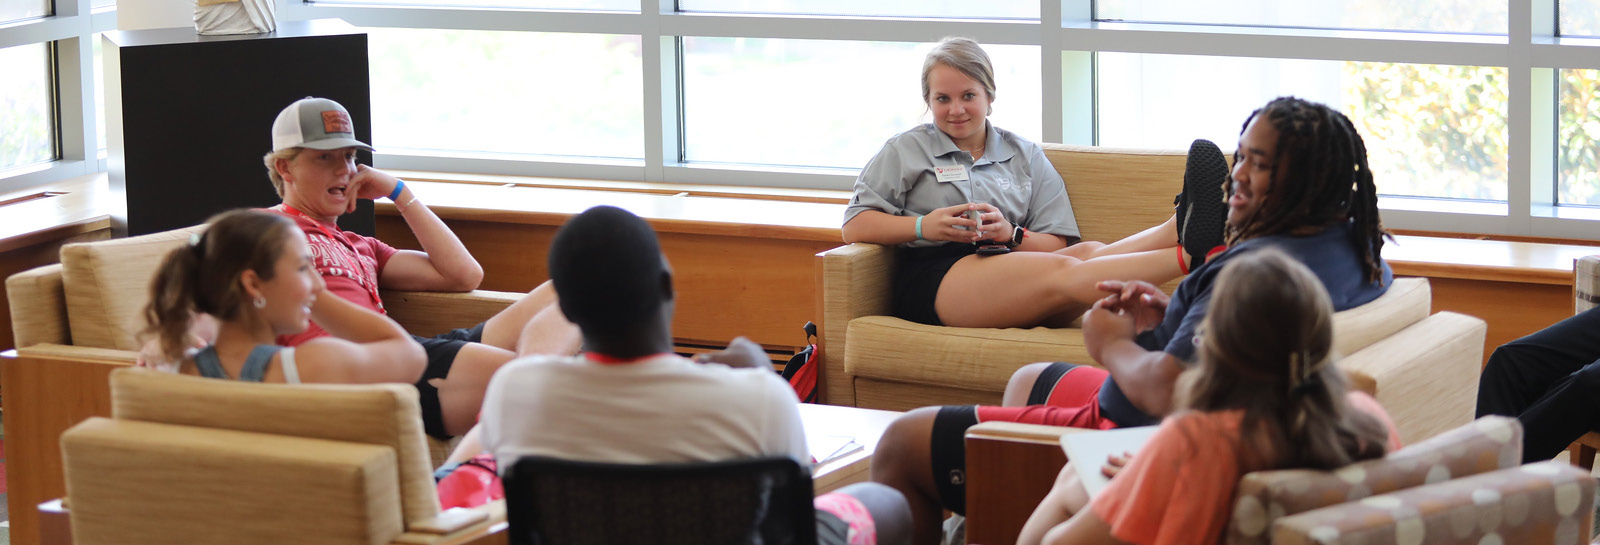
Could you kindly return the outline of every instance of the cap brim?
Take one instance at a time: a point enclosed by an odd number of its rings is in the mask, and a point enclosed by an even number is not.
[[[312,142],[303,143],[296,147],[320,150],[325,150],[338,149],[348,147],[353,147],[371,152],[375,151],[374,148],[358,140],[351,138],[328,138]]]

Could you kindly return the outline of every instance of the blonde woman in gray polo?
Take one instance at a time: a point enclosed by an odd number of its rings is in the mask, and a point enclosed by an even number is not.
[[[1101,280],[1141,280],[1158,284],[1181,276],[1222,243],[1225,210],[1220,188],[1227,174],[1226,161],[1213,143],[1196,140],[1175,215],[1166,222],[1114,243],[1081,242],[1064,183],[1037,144],[987,122],[995,95],[993,67],[986,53],[970,38],[945,38],[924,59],[922,91],[934,121],[891,138],[858,176],[842,230],[844,241],[899,245],[893,304],[895,315],[921,323],[967,327],[1025,327],[1069,324],[1105,294],[1096,287]]]

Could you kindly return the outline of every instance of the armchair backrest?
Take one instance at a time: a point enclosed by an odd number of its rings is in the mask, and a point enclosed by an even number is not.
[[[422,427],[416,389],[404,384],[337,385],[291,385],[237,382],[168,374],[144,369],[124,369],[113,372],[111,380],[114,419],[374,445],[393,451],[396,461],[392,481],[398,489],[403,521],[411,523],[436,517],[440,508],[433,482],[428,450]]]
[[[1238,485],[1234,508],[1225,540],[1229,545],[1263,545],[1269,542],[1271,527],[1281,517],[1415,487],[1517,466],[1521,459],[1522,428],[1516,419],[1498,416],[1488,416],[1391,453],[1383,458],[1353,464],[1333,471],[1297,470],[1260,471],[1246,474]]]
[[[1044,144],[1045,154],[1065,182],[1075,217],[1084,240],[1112,242],[1159,224],[1172,215],[1175,195],[1182,190],[1182,179],[1185,168],[1186,152],[1182,150],[1143,150],[1052,144]]]
[[[715,462],[640,465],[581,462],[534,456],[521,458],[503,471],[510,541],[514,545],[576,545],[645,542],[660,545],[717,543],[730,544],[782,544],[809,545],[815,542],[811,475],[792,458],[778,457]]]
[[[149,299],[149,284],[161,262],[170,251],[186,243],[192,234],[204,230],[204,225],[120,239],[65,245],[61,251],[62,277],[73,345],[129,350],[137,350],[140,345],[137,335],[145,326],[141,311]]]

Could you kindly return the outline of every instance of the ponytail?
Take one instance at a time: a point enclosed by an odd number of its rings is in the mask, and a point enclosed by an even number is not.
[[[197,310],[196,291],[204,258],[204,237],[196,233],[188,244],[173,250],[164,258],[150,284],[151,298],[143,311],[147,324],[142,336],[156,339],[164,361],[175,362],[185,360],[186,340],[192,317]]]
[[[290,237],[301,235],[292,220],[274,213],[257,210],[235,210],[214,216],[208,223],[205,232],[192,235],[187,244],[171,251],[163,260],[150,284],[151,297],[143,312],[147,325],[141,336],[156,339],[164,361],[174,362],[186,360],[187,341],[192,319],[198,314],[208,314],[224,322],[240,319],[248,302],[239,280],[244,270],[253,270],[261,280],[271,280],[274,276],[276,263]]]

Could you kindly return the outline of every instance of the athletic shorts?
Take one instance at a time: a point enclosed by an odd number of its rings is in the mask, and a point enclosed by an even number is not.
[[[976,254],[977,246],[959,243],[946,243],[939,246],[897,249],[897,262],[892,295],[892,311],[895,316],[918,323],[933,325],[943,325],[938,316],[935,306],[938,290],[944,277],[955,263],[966,256]]]
[[[1027,407],[986,406],[942,406],[933,423],[930,451],[934,480],[943,508],[964,515],[965,497],[965,434],[968,428],[980,422],[999,421],[1074,427],[1092,429],[1112,429],[1119,426],[1101,414],[1097,396],[1109,373],[1100,368],[1055,362],[1041,374],[1030,394]]]
[[[477,343],[482,341],[485,322],[469,328],[453,330],[431,338],[412,336],[424,348],[427,358],[427,363],[423,375],[414,385],[418,389],[420,406],[425,432],[429,435],[442,440],[452,439],[445,429],[438,390],[428,381],[435,378],[442,379],[447,377],[461,348],[468,343]]]
[[[865,505],[858,499],[843,493],[833,492],[814,498],[814,513],[816,532],[816,544],[821,545],[876,545],[875,523]]]

